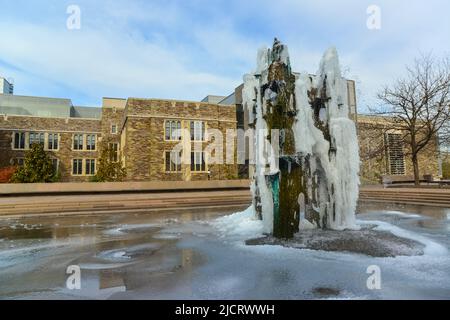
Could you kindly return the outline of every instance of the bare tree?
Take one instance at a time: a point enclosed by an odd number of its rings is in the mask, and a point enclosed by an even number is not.
[[[376,112],[390,117],[393,124],[393,129],[400,130],[403,134],[403,141],[408,147],[414,170],[415,185],[420,185],[420,180],[418,158],[419,153],[431,143],[435,141],[440,132],[447,128],[450,117],[450,60],[447,58],[437,59],[430,55],[422,55],[420,58],[416,59],[413,65],[406,68],[407,72],[405,77],[397,80],[391,85],[384,88],[378,95],[378,97],[382,103],[384,110]]]

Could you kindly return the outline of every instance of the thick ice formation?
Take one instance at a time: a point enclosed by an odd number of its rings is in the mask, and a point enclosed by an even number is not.
[[[275,39],[273,49],[262,49],[258,51],[256,72],[244,76],[243,104],[249,116],[249,126],[255,129],[255,150],[254,180],[252,186],[254,199],[253,203],[256,214],[264,221],[264,232],[289,237],[301,228],[321,227],[338,230],[358,228],[355,218],[359,181],[359,155],[355,124],[349,117],[349,110],[347,96],[347,81],[342,77],[336,48],[331,48],[325,52],[316,76],[304,74],[292,75],[287,47]],[[278,138],[274,138],[273,132],[280,132]]]

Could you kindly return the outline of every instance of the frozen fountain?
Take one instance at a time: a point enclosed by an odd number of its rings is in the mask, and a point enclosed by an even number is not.
[[[275,39],[272,49],[262,49],[258,51],[256,72],[244,76],[243,103],[248,119],[249,127],[254,130],[253,175],[252,189],[253,197],[252,207],[244,211],[220,218],[214,224],[224,238],[251,246],[270,245],[299,249],[353,253],[376,257],[415,256],[425,254],[425,245],[403,231],[377,221],[356,221],[356,213],[359,190],[359,152],[355,122],[350,119],[347,95],[347,80],[343,78],[340,69],[338,55],[334,47],[325,52],[316,75],[292,73],[287,47]]]
[[[349,107],[347,101],[347,81],[342,76],[337,52],[335,48],[328,49],[323,57],[316,75],[294,74],[291,69],[288,48],[275,39],[272,49],[261,49],[258,53],[256,72],[244,76],[243,104],[249,115],[249,126],[255,130],[255,167],[252,187],[254,211],[264,224],[264,232],[278,238],[290,239],[299,231],[306,229],[328,229],[335,230],[358,229],[355,220],[355,212],[358,198],[359,176],[359,154],[355,124],[349,117]]]

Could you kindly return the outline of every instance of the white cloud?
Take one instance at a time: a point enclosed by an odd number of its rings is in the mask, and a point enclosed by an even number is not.
[[[70,31],[64,28],[57,29],[29,24],[14,25],[14,33],[10,33],[9,23],[0,20],[0,52],[2,60],[21,69],[31,73],[33,77],[37,75],[68,87],[77,92],[81,92],[91,97],[108,96],[132,96],[199,99],[211,92],[221,92],[225,94],[231,92],[238,83],[234,79],[189,68],[192,52],[180,51],[175,48],[169,49],[149,41],[137,34],[120,33],[116,30],[92,29],[83,28],[79,31]],[[20,79],[16,79],[16,88],[20,89]]]
[[[450,7],[447,1],[410,2],[345,0],[341,2],[281,0],[275,5],[268,0],[233,2],[212,5],[209,1],[179,2],[139,1],[87,2],[82,6],[84,23],[80,32],[71,32],[56,25],[58,19],[51,19],[51,25],[29,21],[25,23],[12,19],[0,19],[0,59],[25,71],[8,70],[16,79],[16,88],[36,89],[31,82],[41,79],[51,94],[61,87],[67,92],[86,97],[92,101],[100,101],[101,96],[131,96],[199,99],[208,94],[228,94],[242,80],[242,74],[255,68],[257,49],[262,45],[270,46],[273,37],[277,36],[289,46],[293,68],[298,71],[315,72],[323,52],[328,46],[337,45],[342,64],[350,69],[349,75],[359,81],[360,105],[373,104],[377,90],[397,77],[404,71],[404,66],[422,51],[441,54],[448,50],[446,39],[450,30],[450,21],[447,17]],[[370,32],[366,27],[366,7],[371,4],[378,4],[382,10],[382,30]]]

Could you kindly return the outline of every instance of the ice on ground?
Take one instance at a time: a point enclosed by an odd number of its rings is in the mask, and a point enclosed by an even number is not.
[[[257,219],[254,210],[252,206],[244,211],[223,217],[219,218],[212,222],[212,225],[219,230],[222,238],[228,238],[231,240],[246,240],[246,239],[263,235],[264,228],[263,221]]]
[[[299,225],[299,230],[310,230],[315,229],[318,227],[307,220],[305,219],[301,219]]]
[[[405,238],[417,241],[425,245],[424,251],[425,255],[434,256],[443,256],[448,254],[448,250],[442,245],[414,232],[403,229],[386,222],[380,221],[358,221],[358,223],[363,224],[377,224],[376,230],[392,232],[391,233],[399,237]]]
[[[120,261],[125,260],[129,260],[130,258],[125,250],[108,250],[106,251],[100,252],[98,255],[99,258],[110,260],[118,260]]]
[[[395,215],[408,218],[418,218],[423,217],[420,215],[411,213],[396,211],[384,211],[383,214]]]
[[[256,218],[253,207],[249,207],[247,210],[217,219],[211,224],[219,230],[221,238],[239,243],[241,246],[246,240],[258,239],[264,236],[264,226],[262,221]],[[370,225],[375,225],[375,230],[388,232],[397,237],[419,242],[425,246],[423,250],[424,254],[438,256],[448,254],[447,248],[425,237],[411,231],[407,231],[386,222],[378,221],[356,221],[358,227]],[[303,224],[300,232],[315,229],[314,224]],[[345,230],[342,234],[343,239],[346,237]],[[398,246],[402,247],[406,244],[399,243]],[[393,241],[392,239],[386,242]]]
[[[105,230],[103,233],[107,235],[115,236],[116,235],[122,235],[126,233],[140,232],[144,232],[148,230],[149,229],[162,227],[161,226],[160,224],[153,223],[151,224],[140,224],[142,225],[136,224],[129,224],[123,225],[117,228]]]

